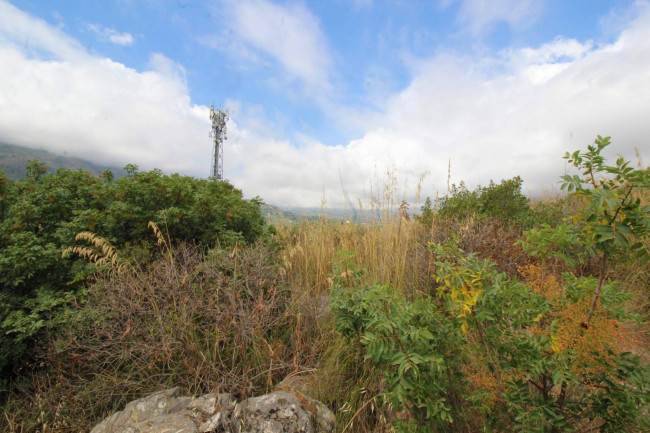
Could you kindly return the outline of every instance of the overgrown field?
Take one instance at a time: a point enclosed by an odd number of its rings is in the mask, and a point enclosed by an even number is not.
[[[462,184],[451,188],[448,195],[409,212],[390,186],[369,204],[367,223],[342,223],[327,219],[263,226],[258,201],[248,202],[230,184],[131,171],[123,180],[99,179],[77,171],[46,176],[36,164],[27,180],[12,182],[0,177],[0,254],[3,342],[0,346],[3,375],[1,431],[18,432],[84,432],[127,402],[163,387],[180,386],[184,393],[231,392],[240,397],[266,393],[288,376],[294,376],[310,394],[336,411],[337,431],[474,432],[643,431],[649,429],[650,379],[650,171],[622,160],[606,161],[600,156],[610,139],[600,137],[587,150],[565,155],[577,172],[562,178],[565,197],[533,203],[522,195],[519,177],[470,191]]]

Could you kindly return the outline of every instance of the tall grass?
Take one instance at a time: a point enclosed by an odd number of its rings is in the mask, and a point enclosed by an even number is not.
[[[421,282],[421,263],[414,259],[426,248],[427,229],[411,220],[408,214],[408,205],[403,198],[406,194],[398,189],[398,183],[394,173],[389,171],[384,182],[375,181],[378,186],[372,189],[366,201],[358,200],[357,222],[337,221],[324,217],[314,221],[302,221],[298,223],[281,223],[276,226],[279,243],[286,246],[283,256],[284,270],[291,280],[293,288],[301,288],[316,296],[325,294],[329,286],[329,275],[332,269],[332,262],[337,251],[354,251],[358,265],[367,269],[370,277],[377,281],[403,291],[417,287]],[[418,201],[424,176],[418,182],[414,195]]]
[[[329,275],[332,271],[331,264],[337,251],[345,250],[355,252],[358,265],[368,269],[369,275],[376,281],[388,284],[401,291],[416,286],[417,281],[414,262],[408,259],[414,256],[421,245],[422,227],[397,217],[365,224],[361,223],[343,223],[322,219],[318,221],[304,221],[294,225],[278,226],[278,238],[287,246],[283,255],[284,269],[287,275],[291,277],[294,287],[299,286],[304,288],[314,295],[326,294],[329,285]]]

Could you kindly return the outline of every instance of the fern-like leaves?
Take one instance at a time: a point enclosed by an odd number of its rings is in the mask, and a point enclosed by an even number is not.
[[[75,254],[88,261],[95,264],[98,268],[108,264],[119,273],[121,273],[132,268],[129,262],[120,257],[117,250],[109,241],[94,233],[86,231],[78,233],[75,237],[75,241],[86,241],[93,246],[76,245],[68,247],[62,252],[62,257],[66,258],[73,254]]]

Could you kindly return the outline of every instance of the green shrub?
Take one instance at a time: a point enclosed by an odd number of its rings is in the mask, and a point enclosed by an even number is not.
[[[453,395],[462,394],[476,411],[474,415],[490,431],[560,432],[570,431],[585,423],[598,426],[604,431],[636,431],[646,425],[644,415],[649,403],[650,369],[642,364],[640,358],[623,350],[630,337],[620,323],[630,318],[623,304],[627,298],[613,282],[600,284],[598,278],[567,274],[559,281],[540,264],[522,269],[523,281],[514,280],[497,271],[493,263],[462,252],[454,239],[448,243],[431,246],[436,258],[435,278],[439,285],[434,296],[417,295],[409,298],[389,287],[363,282],[363,272],[355,269],[347,258],[335,265],[331,304],[337,330],[362,352],[377,368],[377,380],[383,383],[382,400],[399,412],[406,412],[409,416],[392,419],[394,427],[408,431],[455,431],[454,423],[461,420],[453,414],[468,416],[469,411]],[[600,285],[602,306],[592,314],[588,328],[583,326],[594,293]]]
[[[444,218],[466,218],[472,215],[476,215],[480,214],[480,202],[479,200],[481,189],[480,185],[475,191],[469,191],[462,180],[459,185],[452,184],[449,194],[436,200],[436,207],[438,215]]]
[[[363,282],[365,270],[356,268],[350,252],[340,252],[334,266],[330,308],[334,314],[336,329],[353,344],[362,349],[365,359],[371,361],[383,383],[384,388],[380,396],[382,401],[395,411],[409,414],[408,418],[393,419],[393,426],[400,430],[406,428],[413,423],[433,429],[444,428],[454,421],[449,400],[458,379],[460,352],[460,333],[438,307],[437,302],[434,298],[418,295],[410,299],[390,287],[378,284],[367,284]]]
[[[521,193],[522,180],[519,176],[507,180],[503,180],[498,184],[491,181],[487,187],[478,187],[473,191],[469,191],[462,181],[458,186],[452,185],[449,195],[437,200],[436,205],[440,216],[444,218],[453,218],[464,219],[473,215],[479,217],[490,217],[498,219],[508,224],[523,224],[530,210],[529,205],[529,199]]]
[[[433,225],[434,217],[435,216],[431,199],[427,197],[424,204],[421,208],[421,215],[415,215],[415,219],[426,227],[430,229]]]
[[[138,172],[135,166],[129,167],[129,174],[117,180],[107,173],[98,178],[87,172],[60,169],[54,174],[47,174],[42,163],[30,161],[25,180],[10,181],[0,175],[0,296],[3,302],[0,311],[0,331],[3,336],[0,346],[0,380],[12,377],[15,366],[25,366],[35,340],[40,332],[58,325],[67,307],[82,300],[75,296],[87,276],[94,272],[94,266],[77,257],[61,258],[62,251],[74,244],[76,234],[83,231],[95,232],[128,255],[128,251],[152,244],[154,239],[147,226],[149,221],[155,222],[175,241],[195,242],[207,248],[216,245],[249,244],[268,236],[269,232],[260,211],[261,199],[243,200],[241,192],[228,183],[174,175],[168,176],[157,170]]]

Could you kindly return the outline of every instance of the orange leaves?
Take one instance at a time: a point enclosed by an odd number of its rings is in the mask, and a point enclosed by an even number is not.
[[[481,363],[467,363],[462,366],[462,370],[464,374],[470,382],[471,386],[478,391],[482,391],[483,394],[482,399],[484,404],[489,407],[493,407],[501,398],[498,385],[498,382],[494,374],[490,372],[485,364]]]
[[[521,381],[525,380],[526,375],[523,371],[511,367],[506,369],[499,369],[495,372],[491,372],[486,364],[481,362],[468,362],[461,367],[463,373],[470,383],[470,387],[481,396],[482,403],[488,407],[495,408],[497,403],[504,401],[504,397],[499,387],[499,383],[504,383]]]
[[[623,351],[623,347],[629,340],[629,334],[601,303],[596,310],[588,327],[583,326],[584,319],[590,310],[591,301],[588,295],[574,301],[565,296],[562,283],[553,275],[545,275],[542,268],[537,265],[528,265],[518,269],[525,282],[532,290],[541,295],[550,303],[551,311],[534,319],[535,324],[528,329],[535,335],[546,335],[550,344],[549,353],[569,361],[570,373],[585,383],[592,377],[605,375],[609,376],[615,364],[615,360]]]
[[[607,310],[602,308],[596,309],[589,327],[585,329],[582,325],[584,318],[590,307],[590,299],[585,299],[574,303],[568,304],[566,309],[559,311],[552,327],[552,339],[555,343],[559,352],[569,352],[571,359],[571,372],[578,377],[582,377],[587,382],[589,377],[605,374],[609,376],[615,365],[615,359],[622,353],[621,344],[626,340],[625,331],[619,325],[618,321],[610,317]]]
[[[560,283],[554,275],[545,275],[541,267],[537,265],[530,264],[528,265],[519,267],[518,270],[525,282],[533,291],[542,295],[546,299],[552,302],[558,300],[558,299],[562,292],[562,287]]]

